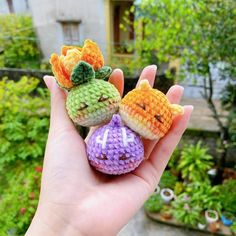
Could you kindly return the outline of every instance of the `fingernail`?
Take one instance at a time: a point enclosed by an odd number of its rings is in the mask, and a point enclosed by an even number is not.
[[[52,76],[45,75],[43,78],[44,81],[47,87],[51,92],[52,88],[54,81],[54,77]]]
[[[192,105],[185,105],[184,108],[186,108],[192,112],[194,110],[194,106]]]
[[[157,66],[153,64],[154,65],[147,66],[150,68],[156,71],[157,70]]]

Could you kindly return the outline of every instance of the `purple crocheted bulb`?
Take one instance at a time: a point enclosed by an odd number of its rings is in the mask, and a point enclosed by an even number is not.
[[[91,165],[101,172],[108,174],[117,175],[127,173],[135,169],[142,161],[144,157],[144,149],[143,144],[140,137],[130,129],[126,126],[123,125],[121,119],[119,115],[115,114],[109,124],[103,126],[97,129],[90,138],[87,145],[87,154]]]

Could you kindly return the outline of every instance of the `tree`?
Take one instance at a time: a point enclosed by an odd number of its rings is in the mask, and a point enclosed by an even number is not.
[[[24,15],[6,14],[8,15],[0,15],[0,67],[23,68],[40,68],[40,62],[41,54],[37,44],[37,39],[35,34],[31,17]]]
[[[8,8],[10,13],[14,13],[14,11],[13,0],[6,0],[7,2]]]
[[[197,76],[198,80],[202,80],[203,84],[202,96],[206,100],[214,118],[218,125],[220,132],[220,156],[218,164],[220,177],[225,163],[228,146],[234,144],[231,137],[235,137],[235,118],[236,120],[235,87],[234,78],[236,74],[236,0],[230,0],[225,1],[219,0],[202,0],[198,1],[190,0],[144,0],[142,1],[135,1],[135,6],[130,10],[135,12],[135,19],[134,26],[136,34],[135,46],[137,55],[136,64],[143,66],[150,63],[162,64],[179,58],[181,66],[180,76],[186,75],[186,71]],[[221,78],[228,81],[224,94],[234,91],[234,97],[228,100],[228,107],[229,113],[228,118],[226,123],[223,122],[216,107],[213,99],[215,79],[211,69],[218,67],[220,71]],[[226,108],[224,104],[227,104],[223,99],[223,107]]]

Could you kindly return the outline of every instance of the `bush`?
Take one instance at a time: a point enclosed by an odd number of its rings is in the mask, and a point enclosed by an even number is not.
[[[0,193],[0,236],[11,235],[23,235],[28,227],[35,212],[38,200],[41,172],[42,161],[48,132],[49,120],[49,99],[48,92],[41,88],[37,88],[39,80],[34,78],[21,77],[23,78],[18,82],[7,80],[6,78],[0,81],[0,139]]]
[[[232,179],[227,181],[220,186],[220,199],[222,203],[223,207],[223,210],[226,211],[233,213],[235,216],[236,214],[236,179]]]
[[[206,172],[213,166],[213,157],[208,154],[207,153],[207,148],[202,146],[200,141],[195,145],[189,145],[184,147],[181,153],[180,162],[179,160],[178,170],[180,170],[182,177],[183,178],[191,182],[201,182],[208,181],[209,177]]]
[[[11,235],[24,235],[24,234],[29,226],[37,207],[39,194],[41,174],[41,160],[37,160],[39,161],[30,162],[26,164],[21,163],[17,165],[10,169],[6,176],[8,182],[9,188],[5,189],[2,194],[0,200],[0,236]]]
[[[4,163],[5,164],[19,160],[24,160],[41,157],[43,154],[48,131],[49,121],[49,103],[47,91],[37,87],[39,80],[32,78],[23,77],[19,82],[9,81],[7,79],[3,79],[0,83],[0,141],[1,144],[0,149],[0,170]]]
[[[34,31],[31,17],[26,15],[13,15],[15,14],[1,15],[0,13],[0,23],[1,27],[0,34],[0,67],[23,68],[40,68],[40,52],[37,45],[37,39]]]

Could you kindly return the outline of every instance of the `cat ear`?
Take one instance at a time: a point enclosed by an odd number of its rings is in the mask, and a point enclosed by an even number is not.
[[[170,105],[172,116],[173,114],[173,117],[179,116],[184,114],[184,108],[180,105],[176,104],[172,104]]]

